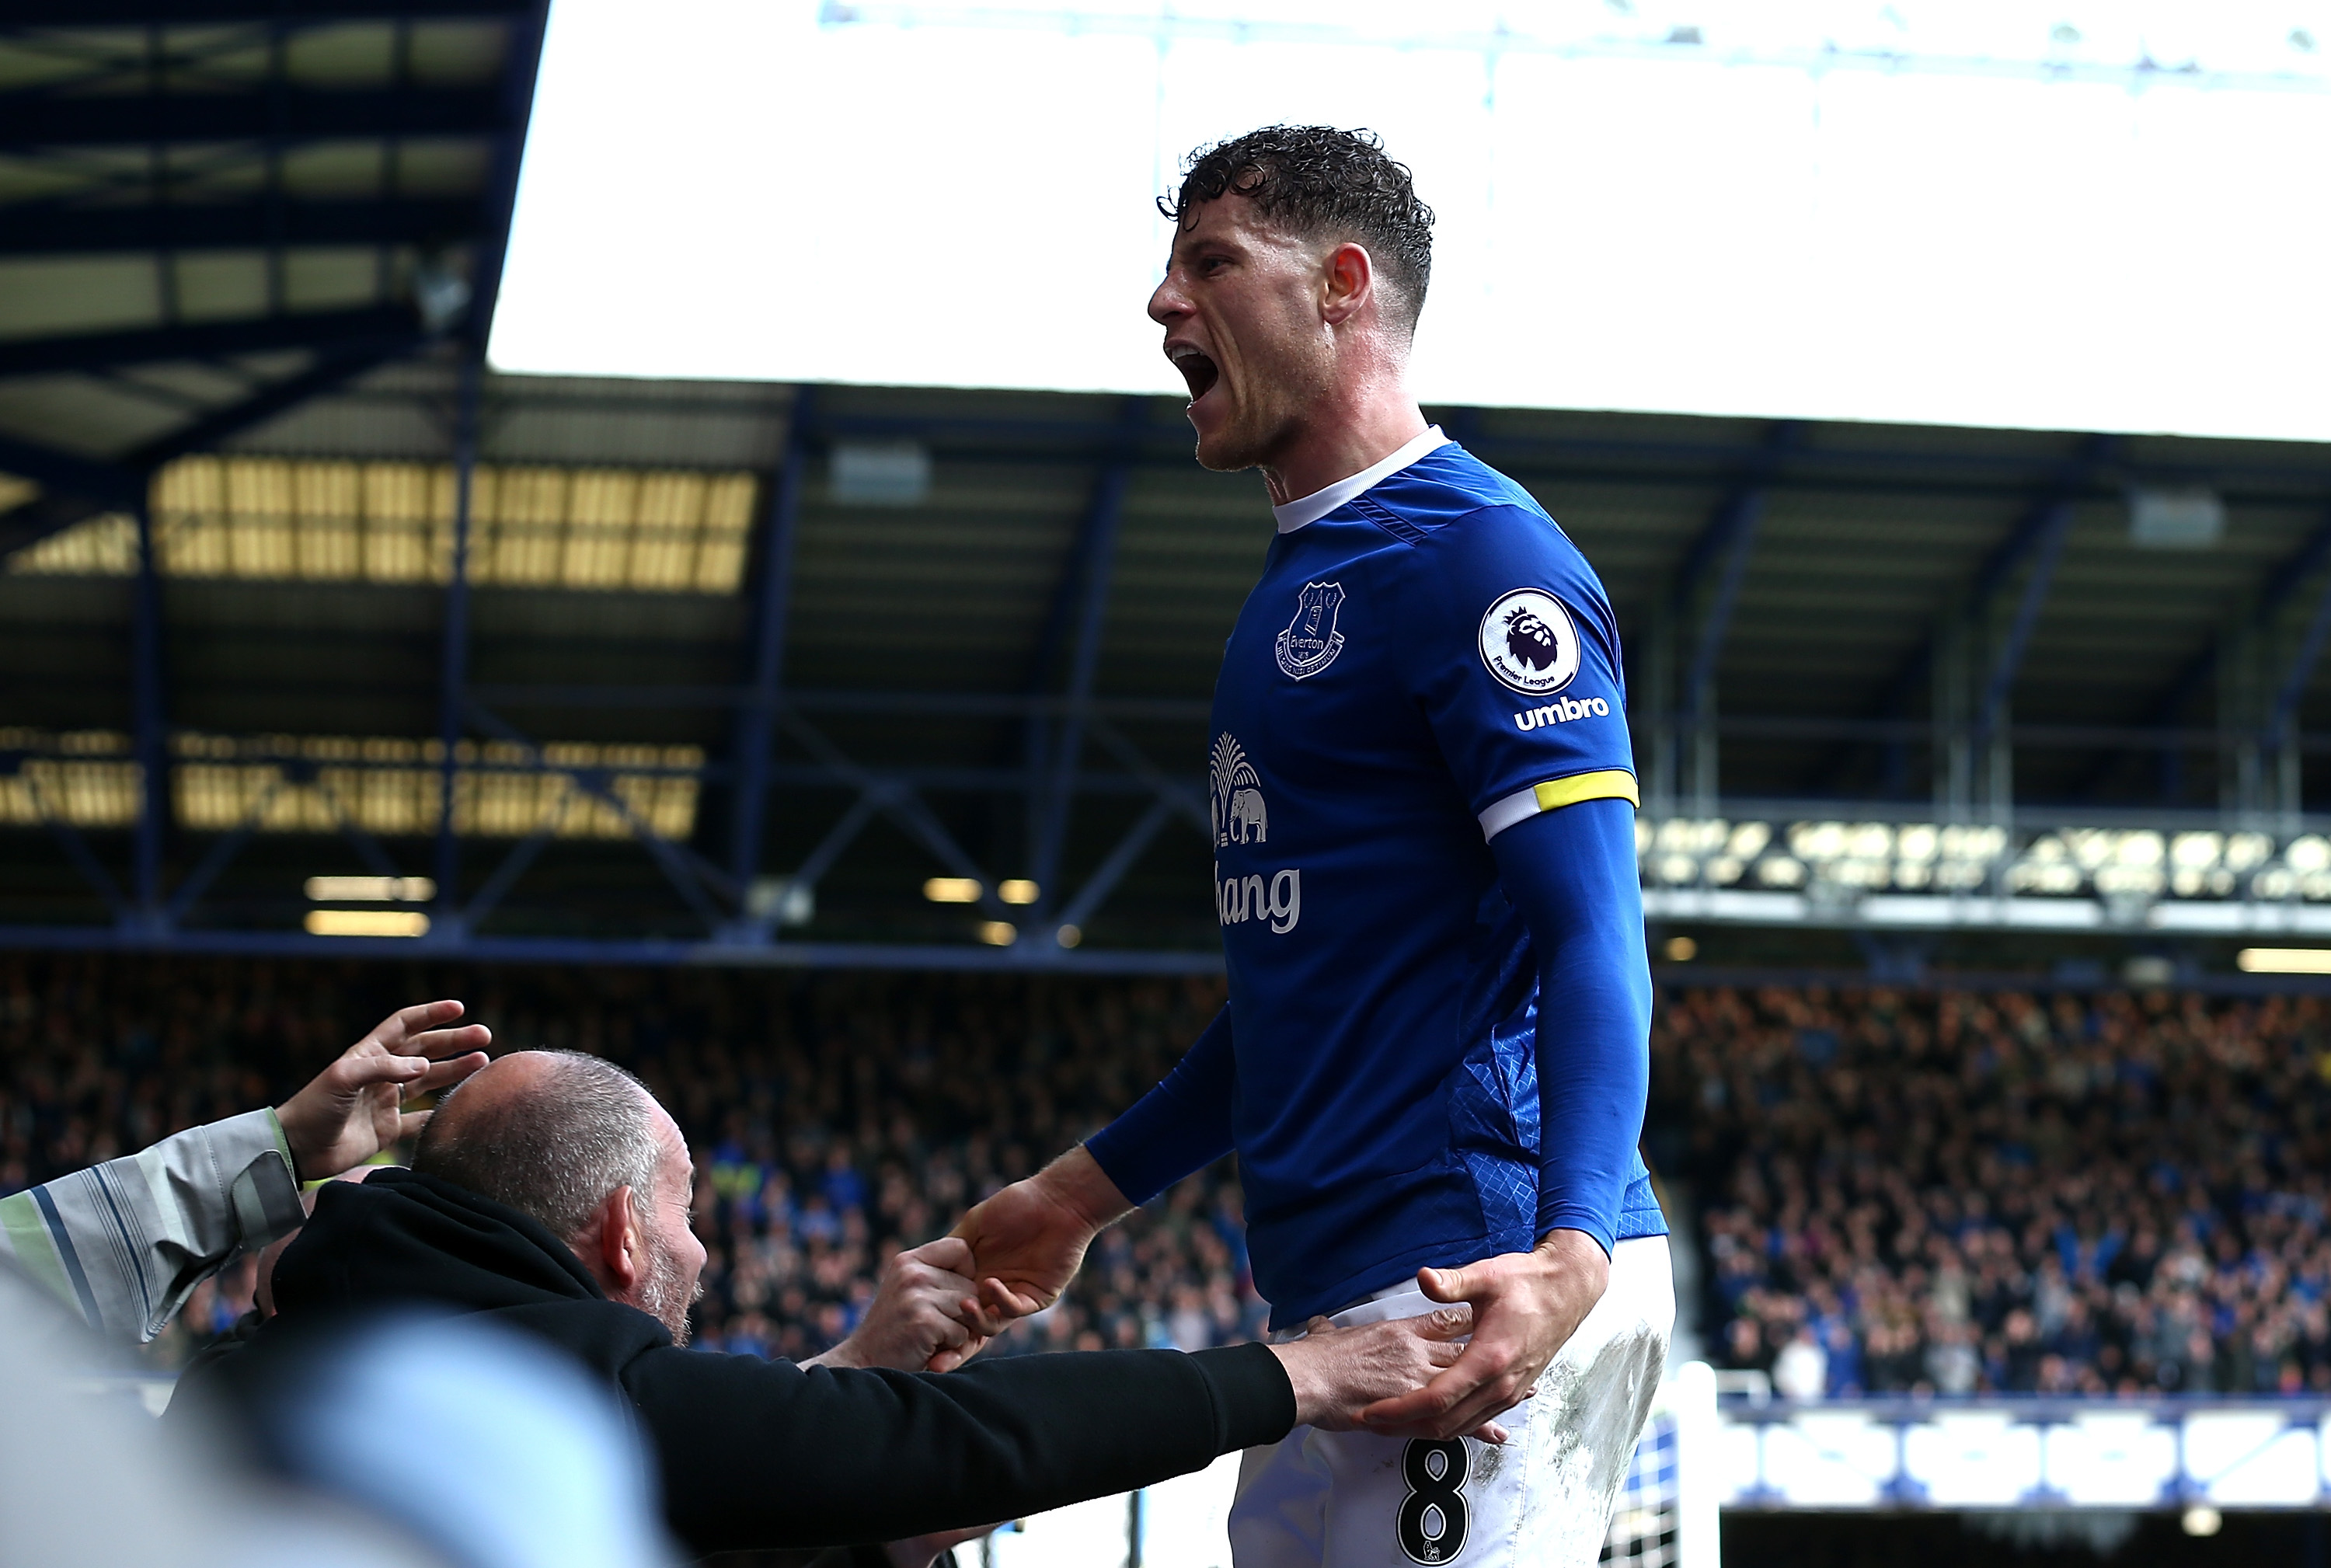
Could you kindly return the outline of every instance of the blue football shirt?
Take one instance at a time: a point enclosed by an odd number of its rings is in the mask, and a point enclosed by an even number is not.
[[[1535,814],[1591,799],[1636,800],[1614,621],[1600,583],[1582,556],[1528,493],[1433,432],[1387,461],[1394,470],[1302,526],[1281,528],[1228,642],[1214,698],[1209,757],[1216,908],[1227,955],[1230,1005],[1176,1074],[1089,1145],[1111,1176],[1155,1190],[1156,1147],[1177,1146],[1166,1180],[1216,1153],[1190,1126],[1221,1127],[1240,1155],[1256,1284],[1281,1324],[1338,1309],[1427,1267],[1531,1249],[1542,1232],[1537,978],[1527,932],[1502,892],[1489,840]],[[1618,1189],[1594,1194],[1585,1212],[1554,1216],[1609,1241],[1666,1231],[1639,1155]]]

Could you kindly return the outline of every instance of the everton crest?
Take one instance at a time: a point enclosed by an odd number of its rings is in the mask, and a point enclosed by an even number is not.
[[[1322,672],[1337,660],[1346,640],[1337,628],[1337,614],[1346,594],[1339,583],[1307,583],[1300,591],[1297,613],[1288,627],[1277,635],[1275,649],[1278,665],[1286,675],[1299,681]]]

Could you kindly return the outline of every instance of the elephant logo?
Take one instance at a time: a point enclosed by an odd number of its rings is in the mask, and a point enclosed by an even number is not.
[[[1258,774],[1234,737],[1226,733],[1218,736],[1213,748],[1210,771],[1210,810],[1216,846],[1268,841],[1268,813]]]

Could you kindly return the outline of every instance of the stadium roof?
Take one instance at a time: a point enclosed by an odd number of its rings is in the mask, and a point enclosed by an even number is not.
[[[697,908],[587,801],[508,891],[481,934],[732,936],[752,878],[735,879],[732,759],[750,698],[767,543],[791,457],[796,500],[765,846],[748,872],[782,879],[847,832],[799,932],[762,904],[778,939],[969,941],[981,924],[1036,913],[995,904],[1004,879],[1036,880],[1051,917],[1128,842],[1126,877],[1091,913],[1093,947],[1204,951],[1204,712],[1220,649],[1269,537],[1257,481],[1198,470],[1171,399],[488,377],[480,403],[466,733],[476,746],[532,743],[638,787],[684,774],[691,791],[652,808],[696,862]],[[1983,724],[1992,685],[2020,810],[2068,821],[2214,821],[2241,755],[2296,674],[2301,720],[2331,728],[2314,675],[2331,596],[2331,459],[2317,447],[1450,409],[1435,416],[1539,494],[1603,573],[1628,638],[1637,741],[1648,777],[1672,749],[1672,811],[1696,812],[1692,669],[1707,649],[1719,812],[1823,810],[1850,816],[1936,816],[1935,756]],[[329,755],[334,744],[427,746],[442,711],[444,544],[459,365],[423,358],[390,365],[223,442],[224,457],[168,470],[156,500],[169,655],[165,701],[182,780]],[[128,556],[101,559],[102,518],[16,556],[5,578],[9,721],[33,738],[133,728]],[[297,920],[305,875],[366,869],[323,820],[281,803],[190,919],[264,929]],[[375,761],[376,828],[400,873],[428,870],[429,761],[417,750]],[[483,883],[509,847],[536,819],[480,794],[461,877]],[[29,915],[49,923],[94,916],[54,846],[14,850],[52,865]],[[184,784],[173,852],[186,875],[239,805],[189,816]],[[1068,834],[1048,851],[1064,726],[1082,729]],[[967,870],[985,880],[986,908],[929,904],[922,881]],[[2171,549],[2134,538],[2133,496],[2167,498]],[[433,473],[439,489],[402,523],[368,499]],[[288,541],[385,538],[417,529],[403,560]],[[1094,551],[1108,568],[1089,641]]]
[[[447,334],[480,339],[491,309],[532,87],[544,5],[480,0],[19,0],[0,21],[0,467],[44,486],[43,497],[0,514],[0,546],[18,545],[142,489],[142,475],[179,452],[200,450]]]
[[[158,944],[287,941],[311,914],[310,875],[394,876],[445,941],[660,941],[664,952],[846,955],[872,941],[976,953],[981,931],[1090,927],[1080,956],[1209,953],[1204,714],[1221,647],[1269,538],[1258,481],[1197,470],[1174,400],[1080,394],[556,379],[476,372],[524,128],[539,8],[217,4],[13,7],[0,44],[0,939]],[[2299,765],[2331,745],[2320,656],[2331,632],[2331,450],[2304,444],[1450,408],[1433,416],[1541,498],[1603,574],[1628,641],[1632,716],[1651,818],[2004,822],[2024,841],[2047,825],[2269,826],[2278,856],[2326,803]],[[932,876],[976,885],[972,906],[927,900]],[[454,517],[469,518],[458,593]],[[141,513],[157,575],[139,576]]]

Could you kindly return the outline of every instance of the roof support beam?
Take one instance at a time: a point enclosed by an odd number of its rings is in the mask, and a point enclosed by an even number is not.
[[[1156,799],[1126,833],[1060,915],[1051,933],[1051,946],[1071,946],[1081,941],[1082,929],[1171,817],[1175,810],[1168,801]]]
[[[132,748],[140,770],[140,803],[133,845],[131,918],[141,927],[157,931],[166,928],[169,919],[162,901],[161,873],[163,841],[168,819],[170,786],[164,708],[164,639],[157,558],[150,508],[141,499],[137,507],[138,565],[132,600]]]
[[[736,774],[730,834],[730,877],[738,888],[749,890],[760,865],[770,752],[782,685],[783,661],[791,609],[795,543],[814,394],[810,386],[797,388],[779,470],[772,478],[767,525],[764,535],[753,614],[752,650],[746,699],[737,712],[732,749]],[[760,924],[751,934],[751,939],[766,940],[768,927]]]
[[[41,481],[48,493],[0,513],[0,556],[20,549],[96,515],[143,507],[152,472],[172,459],[212,445],[360,375],[421,345],[417,328],[404,339],[372,343],[333,354],[303,373],[267,385],[244,400],[205,416],[111,462],[95,461],[0,435],[0,470]]]
[[[68,336],[9,340],[0,344],[0,375],[93,370],[123,366],[222,357],[299,348],[325,349],[409,339],[418,331],[413,313],[403,307],[378,307],[337,311],[302,313]]]
[[[1676,775],[1688,758],[1690,793],[1712,800],[1717,789],[1717,742],[1713,726],[1715,674],[1766,509],[1769,479],[1782,459],[1801,444],[1804,425],[1797,421],[1776,422],[1687,548],[1670,581],[1665,604],[1653,622],[1652,688],[1655,706],[1651,794],[1670,804],[1682,782]],[[1679,677],[1671,676],[1677,630],[1691,622],[1689,659]]]
[[[2114,438],[2093,434],[2084,439],[2077,453],[2059,464],[2012,527],[1984,556],[1965,592],[1884,679],[1864,714],[1872,720],[1893,720],[1908,713],[1916,692],[1934,677],[1948,626],[1957,620],[1976,621],[1986,615],[1994,597],[2016,571],[2039,552],[2045,556],[2045,572],[2035,571],[2028,581],[2005,639],[1996,647],[1977,708],[1977,728],[1987,734],[1997,732],[2032,631],[2050,588],[2074,503],[2114,457],[2119,442]],[[1832,793],[1860,748],[1852,743],[1839,745],[1806,779],[1807,794]],[[1908,773],[1902,742],[1889,743],[1889,774]]]
[[[2279,745],[2292,731],[2300,703],[2331,634],[2331,576],[2318,587],[2317,600],[2298,642],[2282,670],[2274,689],[2275,695],[2264,728],[2271,743]],[[2312,547],[2318,539],[2331,544],[2331,521],[2326,521],[2310,542]],[[2297,586],[2294,576],[2273,608]],[[2259,619],[2262,622],[2272,611],[2262,606]]]
[[[2075,510],[2069,499],[2050,503],[2038,516],[2037,534],[2032,545],[2033,560],[2012,618],[1995,651],[1977,711],[1974,731],[1979,745],[1996,733],[2031,634],[2052,584],[2052,580]]]
[[[289,4],[268,0],[10,0],[5,33],[62,26],[75,28],[171,26],[287,22],[313,24],[345,20],[375,20],[386,14],[427,18],[500,20],[518,8],[487,0],[396,0],[393,7],[376,0],[292,0]]]
[[[262,140],[374,139],[409,137],[484,137],[504,129],[498,90],[465,85],[417,86],[404,90],[335,90],[282,84],[254,91],[159,93],[134,96],[60,94],[47,90],[0,92],[0,152],[15,153],[70,147],[142,147],[157,141],[208,143]]]
[[[460,846],[455,828],[457,746],[461,737],[468,702],[469,606],[471,547],[481,372],[480,356],[469,354],[462,361],[454,428],[454,499],[451,564],[442,624],[440,717],[439,811],[433,858],[439,926],[454,928],[461,917],[459,893]]]
[[[1130,455],[1147,414],[1146,399],[1136,396],[1124,399],[1119,420],[1124,440],[1119,451],[1099,475],[1063,573],[1032,668],[1031,692],[1042,690],[1055,651],[1063,639],[1070,641],[1070,664],[1058,738],[1047,756],[1045,719],[1032,714],[1028,734],[1031,774],[1050,777],[1030,800],[1030,875],[1040,891],[1034,923],[1050,927],[1061,900],[1058,885],[1073,801],[1073,781],[1083,748],[1113,577],[1118,528],[1132,475]]]
[[[1719,558],[1715,584],[1700,614],[1690,661],[1684,677],[1682,710],[1686,722],[1696,723],[1706,717],[1712,708],[1714,673],[1755,546],[1766,502],[1766,492],[1759,486],[1736,489],[1718,508],[1702,537]]]
[[[80,254],[95,252],[264,249],[276,246],[430,245],[461,240],[476,230],[477,201],[464,197],[352,198],[286,197],[278,202],[261,200],[164,205],[28,206],[15,210],[0,231],[0,255]]]
[[[550,0],[532,0],[512,20],[500,86],[505,129],[497,143],[483,202],[483,212],[471,268],[471,309],[467,331],[480,359],[483,358],[504,265],[524,147],[528,128]]]
[[[2230,640],[2268,629],[2304,583],[2331,562],[2331,518],[2326,518],[2294,552],[2271,566],[2261,579],[2251,607],[2233,630],[2220,629],[2186,660],[2142,710],[2144,725],[2174,730],[2188,704],[2204,689],[2227,655]],[[2130,752],[2118,746],[2100,755],[2073,794],[2074,798],[2092,799]],[[2166,737],[2158,750],[2164,784],[2164,804],[2173,793],[2167,786],[2176,776],[2179,747]]]

